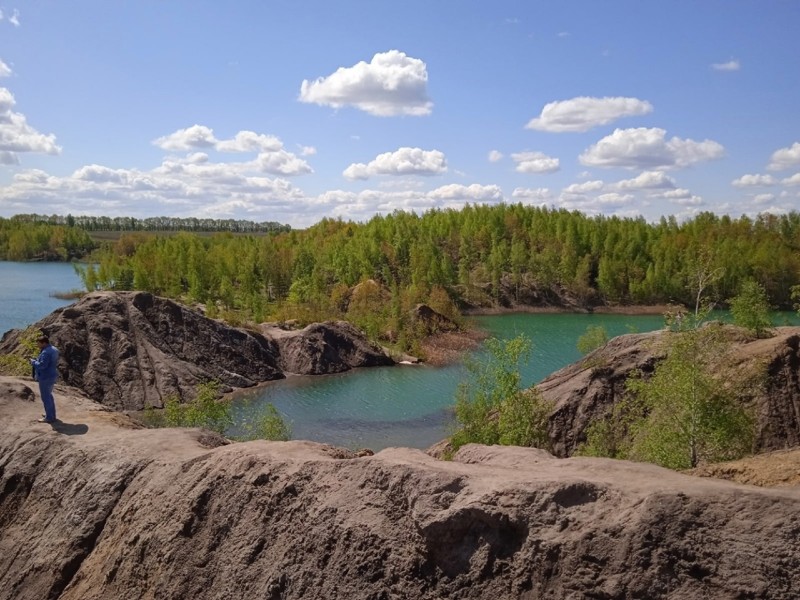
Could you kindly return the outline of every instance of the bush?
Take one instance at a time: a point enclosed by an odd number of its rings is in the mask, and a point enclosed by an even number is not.
[[[145,421],[152,427],[199,427],[207,429],[223,434],[233,423],[230,404],[225,401],[219,401],[219,383],[215,381],[198,384],[195,399],[183,405],[175,395],[164,400],[164,408],[160,411],[150,408],[145,411]]]
[[[765,288],[754,280],[748,280],[743,284],[739,294],[729,302],[735,324],[749,330],[758,338],[766,334],[773,325],[769,314],[770,308],[768,297]]]
[[[480,363],[476,359],[467,363],[470,379],[460,385],[456,400],[455,411],[458,428],[450,439],[454,451],[467,443],[494,444],[546,447],[548,443],[547,420],[552,406],[544,401],[536,388],[522,391],[519,363],[530,355],[531,341],[523,335],[504,341],[493,338],[486,341],[487,357]]]
[[[29,359],[39,355],[39,350],[37,341],[43,332],[33,327],[29,327],[20,333],[18,345],[16,349],[9,354],[0,355],[0,374],[8,376],[31,376],[32,370]]]
[[[588,326],[585,333],[578,338],[577,347],[581,354],[585,355],[605,345],[609,339],[607,331],[604,326]]]

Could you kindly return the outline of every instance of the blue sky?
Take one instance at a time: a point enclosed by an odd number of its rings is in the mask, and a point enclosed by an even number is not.
[[[800,3],[794,1],[548,2],[409,1],[403,2],[187,2],[32,1],[4,5],[0,4],[0,216],[27,212],[151,216],[158,215],[230,217],[308,225],[328,215],[362,220],[380,212],[461,206],[466,202],[519,202],[607,214],[686,217],[704,210],[737,215],[798,210],[800,195]]]

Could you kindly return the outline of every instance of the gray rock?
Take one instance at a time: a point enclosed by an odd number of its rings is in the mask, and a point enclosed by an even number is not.
[[[382,351],[372,346],[357,329],[345,323],[320,324],[274,339],[257,332],[231,327],[206,317],[199,312],[167,299],[141,292],[98,292],[86,296],[77,303],[57,310],[33,326],[47,333],[61,353],[59,370],[63,383],[81,389],[91,398],[115,410],[141,410],[147,406],[161,407],[167,397],[174,396],[186,401],[194,396],[197,384],[214,379],[228,388],[242,388],[284,377],[283,369],[302,374],[334,373],[354,367],[394,363]],[[13,352],[17,345],[18,331],[4,335],[0,348],[0,353]]]
[[[108,418],[115,413],[74,409],[70,398],[56,397],[63,421],[83,424],[85,434],[76,437],[31,422],[38,409],[31,403],[0,395],[0,598],[30,599],[97,600],[112,598],[165,598],[193,600],[245,598],[370,600],[384,598],[444,599],[681,598],[796,598],[800,583],[800,548],[796,540],[800,511],[799,488],[771,490],[679,474],[649,465],[602,459],[575,458],[559,460],[540,450],[508,447],[465,446],[451,462],[441,462],[411,449],[389,449],[364,459],[312,442],[258,442],[230,444],[210,449],[196,430],[149,430],[121,428]]]

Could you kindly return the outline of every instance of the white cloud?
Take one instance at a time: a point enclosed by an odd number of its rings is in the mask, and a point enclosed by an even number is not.
[[[217,141],[214,144],[216,149],[221,152],[274,152],[282,149],[284,144],[276,137],[270,135],[258,134],[252,131],[243,130],[238,132],[233,139]],[[213,133],[209,128],[205,128],[210,136],[209,141],[213,140]]]
[[[25,116],[13,110],[16,103],[14,96],[8,89],[0,87],[0,153],[2,153],[1,164],[19,164],[17,153],[36,153],[56,155],[60,153],[61,149],[56,143],[55,134],[42,134],[28,124]]]
[[[613,185],[620,190],[636,190],[659,189],[667,189],[674,188],[676,184],[674,179],[668,176],[662,171],[645,171],[634,178],[620,181]]]
[[[258,166],[260,171],[272,174],[291,176],[312,173],[313,171],[306,161],[289,152],[282,149],[274,152],[264,152],[259,154],[255,162]]]
[[[362,61],[351,67],[341,67],[327,77],[321,77],[313,81],[304,80],[301,85],[299,101],[340,108],[346,106],[353,106],[374,116],[394,116],[401,115],[422,116],[431,114],[433,103],[428,99],[427,88],[428,75],[425,62],[397,50],[392,50],[375,54],[369,63]]]
[[[19,15],[19,11],[16,9],[14,9],[11,17],[7,18],[9,22],[16,27],[20,27]]]
[[[579,160],[584,165],[598,167],[622,167],[636,169],[659,169],[682,168],[700,162],[720,158],[724,155],[724,146],[712,140],[697,141],[674,137],[668,140],[665,137],[666,131],[659,128],[633,128],[631,129],[617,129],[611,134],[603,138],[580,155]]]
[[[12,75],[12,71],[10,67],[1,59],[0,60],[0,77],[8,77]]]
[[[736,187],[745,187],[768,186],[773,185],[777,182],[771,175],[755,174],[746,174],[732,181],[731,184]]]
[[[503,153],[497,150],[491,150],[488,154],[488,160],[493,163],[498,162],[504,157]]]
[[[435,200],[464,201],[486,203],[496,203],[503,201],[503,193],[499,186],[495,185],[488,185],[472,184],[467,186],[459,184],[449,184],[440,187],[428,193],[427,196]]]
[[[192,126],[184,129],[180,129],[168,135],[160,137],[153,141],[153,144],[165,150],[174,151],[189,151],[195,149],[214,148],[217,142],[212,129],[201,125],[196,124]]]
[[[758,194],[753,197],[753,202],[757,204],[765,204],[771,202],[776,198],[775,194],[771,193],[761,193],[763,194]]]
[[[516,164],[515,171],[522,173],[547,174],[555,172],[560,169],[560,162],[558,158],[550,157],[541,152],[523,152],[510,155]]]
[[[791,146],[777,150],[772,154],[770,162],[767,168],[774,171],[779,171],[784,170],[798,166],[800,166],[800,142],[796,142]]]
[[[653,106],[649,102],[629,97],[577,97],[567,100],[552,102],[545,105],[539,116],[534,118],[527,123],[525,128],[551,132],[584,132],[594,127],[605,125],[621,118],[648,114],[653,111]]]
[[[231,139],[218,141],[211,128],[197,124],[156,139],[153,143],[163,149],[173,151],[188,151],[202,149],[214,149],[220,152],[231,153],[258,153],[257,157],[249,163],[218,163],[216,164],[239,164],[241,170],[251,170],[278,175],[290,176],[311,173],[312,169],[306,161],[292,153],[285,150],[280,139],[271,135],[261,134],[246,130],[240,131]],[[190,162],[208,162],[208,154],[196,152],[183,159],[168,161],[164,165],[178,165]]]
[[[781,180],[781,184],[789,186],[800,185],[800,172],[788,177]]]
[[[584,194],[590,192],[598,191],[603,189],[605,185],[603,181],[596,180],[579,183],[575,183],[570,185],[563,189],[562,193],[567,194]]]
[[[718,71],[731,72],[740,70],[741,66],[739,61],[735,59],[732,59],[727,62],[721,63],[715,63],[711,65],[711,68]]]
[[[512,198],[529,203],[545,203],[553,198],[551,191],[547,188],[526,188],[516,187],[512,193]]]
[[[313,146],[306,146],[298,145],[300,149],[300,152],[302,156],[309,156],[316,155],[317,153],[317,149]]]
[[[343,175],[348,179],[367,179],[372,176],[379,175],[421,175],[428,176],[441,174],[448,170],[445,156],[441,151],[435,150],[427,151],[419,148],[401,147],[397,151],[382,153],[368,163],[353,163],[344,170]]]

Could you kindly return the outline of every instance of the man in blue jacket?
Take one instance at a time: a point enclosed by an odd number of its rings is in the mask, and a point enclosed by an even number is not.
[[[35,378],[38,382],[41,396],[45,411],[43,418],[37,421],[44,423],[54,423],[56,420],[56,411],[54,398],[52,393],[58,374],[57,368],[59,356],[58,350],[51,345],[47,336],[43,335],[38,339],[38,344],[40,351],[39,357],[30,361],[33,367]]]

